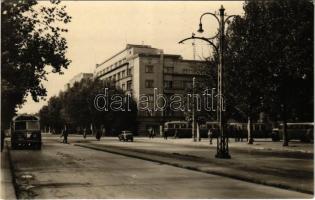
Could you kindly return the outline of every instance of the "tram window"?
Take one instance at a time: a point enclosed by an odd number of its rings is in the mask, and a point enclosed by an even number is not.
[[[170,128],[174,128],[174,124],[168,124],[169,129]]]
[[[192,125],[190,124],[188,124],[188,128],[192,128]]]
[[[186,124],[181,124],[181,128],[186,128]]]
[[[179,128],[179,124],[175,124],[175,128]]]
[[[39,121],[28,121],[27,124],[27,129],[32,130],[39,130],[40,128]]]
[[[22,122],[15,122],[15,130],[26,130],[26,122],[24,121]]]

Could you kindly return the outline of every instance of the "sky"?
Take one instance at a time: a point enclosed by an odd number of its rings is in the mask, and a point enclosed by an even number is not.
[[[37,113],[43,105],[46,105],[50,97],[56,95],[64,89],[64,85],[75,75],[82,72],[93,73],[96,64],[100,63],[125,48],[127,44],[141,44],[150,45],[156,48],[163,49],[165,53],[182,55],[186,59],[200,59],[207,56],[211,53],[209,45],[202,41],[195,41],[195,58],[194,56],[192,42],[187,41],[185,44],[177,44],[181,40],[191,36],[193,32],[198,36],[211,37],[217,32],[218,24],[214,17],[210,16],[205,16],[202,21],[205,32],[202,34],[197,34],[200,15],[206,12],[217,12],[222,4],[227,15],[240,15],[244,14],[243,7],[243,1],[65,1],[60,4],[67,6],[66,10],[71,17],[72,15],[72,21],[66,26],[69,31],[65,36],[68,43],[68,48],[66,56],[72,61],[68,69],[64,71],[63,75],[50,73],[47,78],[43,83],[47,90],[47,95],[46,99],[39,102],[34,102],[29,95],[27,101],[17,113]],[[44,4],[48,2],[39,2],[39,4]]]

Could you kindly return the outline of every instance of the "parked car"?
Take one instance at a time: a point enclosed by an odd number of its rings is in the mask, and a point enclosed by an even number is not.
[[[133,133],[130,131],[124,130],[126,131],[122,131],[118,136],[119,141],[129,141],[133,142]]]

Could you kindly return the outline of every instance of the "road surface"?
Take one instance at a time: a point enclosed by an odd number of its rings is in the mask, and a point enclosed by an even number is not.
[[[14,174],[16,182],[18,198],[97,198],[310,198],[313,196],[308,194],[276,188],[205,173],[190,170],[129,157],[81,147],[70,144],[60,144],[56,138],[43,138],[44,145],[41,151],[25,150],[11,150],[10,155],[14,170]]]

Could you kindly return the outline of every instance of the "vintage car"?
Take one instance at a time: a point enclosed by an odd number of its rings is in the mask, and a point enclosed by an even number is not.
[[[14,117],[13,118],[11,124],[11,147],[12,149],[33,147],[32,148],[40,150],[42,145],[41,135],[40,124],[40,118],[34,115],[19,115]]]
[[[130,131],[124,130],[126,131],[122,131],[118,136],[119,141],[129,141],[133,142],[133,133]]]

